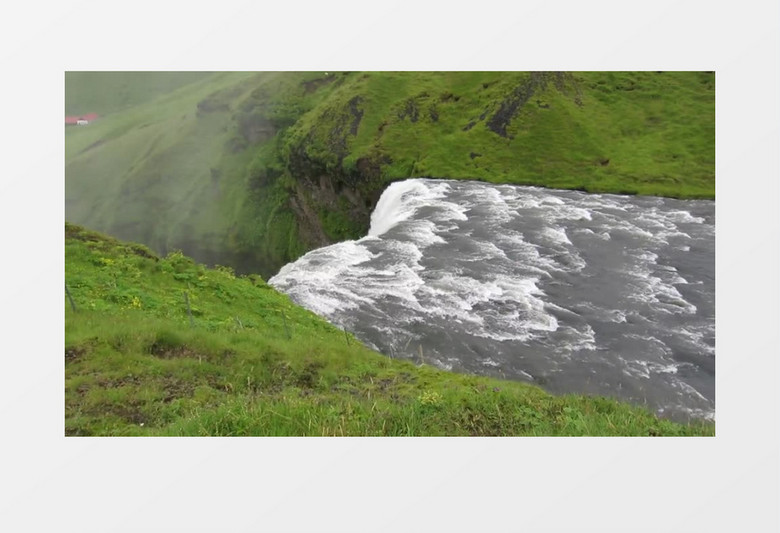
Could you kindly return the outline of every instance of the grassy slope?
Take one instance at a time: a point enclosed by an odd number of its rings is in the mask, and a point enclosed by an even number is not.
[[[198,117],[196,105],[199,101],[218,90],[244,80],[247,75],[228,75],[203,80],[162,96],[145,105],[133,107],[133,112],[105,116],[88,127],[66,129],[66,207],[69,218],[125,236],[133,235],[158,249],[165,249],[167,239],[182,220],[192,220],[189,212],[198,209],[202,223],[220,234],[224,223],[209,201],[210,167],[223,153],[225,118],[219,113]],[[157,231],[155,226],[167,229]]]
[[[287,195],[278,183],[258,194],[253,194],[250,184],[252,161],[260,156],[269,165],[273,158],[276,129],[290,123],[310,98],[325,96],[325,91],[307,97],[301,84],[313,75],[306,73],[240,73],[215,73],[193,79],[165,92],[153,92],[149,87],[168,87],[157,78],[171,73],[138,73],[139,79],[128,85],[129,94],[118,93],[116,101],[96,100],[109,109],[121,109],[125,101],[142,102],[130,108],[105,115],[89,126],[65,128],[66,166],[66,214],[70,220],[125,238],[142,242],[161,253],[180,248],[210,263],[232,264],[240,270],[270,271],[269,262],[276,268],[293,254],[299,255],[305,251],[290,233],[294,231],[292,217],[286,206]],[[105,81],[109,89],[116,83],[113,75]],[[93,85],[102,86],[92,75],[86,77]],[[80,85],[74,82],[70,84],[75,92]],[[90,92],[81,99],[90,102]],[[281,244],[273,239],[282,234]]]
[[[211,74],[206,72],[144,72],[132,71],[92,72],[73,71],[65,73],[65,115],[85,114],[93,112],[103,115],[114,113],[153,100],[157,97],[194,82],[202,80]]]
[[[425,72],[313,73],[218,73],[197,77],[188,73],[175,79],[168,73],[140,73],[132,80],[105,72],[107,87],[124,86],[123,91],[94,91],[104,83],[88,73],[73,73],[67,87],[66,102],[95,102],[95,109],[117,110],[86,128],[66,128],[66,213],[69,220],[124,238],[143,242],[162,254],[177,247],[204,262],[230,264],[242,272],[255,271],[267,275],[321,242],[291,206],[292,197],[315,214],[315,223],[330,241],[358,237],[366,232],[370,208],[387,182],[417,175],[582,189],[592,191],[714,198],[714,73],[590,72],[575,73]],[[325,175],[338,196],[330,197],[317,187]],[[352,201],[343,192],[353,191]]]
[[[65,223],[66,281],[78,310],[74,313],[66,302],[65,347],[65,434],[73,435],[714,435],[714,425],[681,425],[658,419],[644,410],[604,398],[573,396],[554,397],[531,385],[455,374],[388,358],[370,350],[311,313],[296,306],[257,277],[237,277],[228,269],[207,269],[176,252],[160,259],[143,246],[126,243]],[[193,314],[190,327],[184,292]]]
[[[343,88],[293,127],[290,144],[306,141],[305,151],[336,166],[329,149],[332,142],[332,124],[344,114],[349,100],[359,95],[363,116],[356,136],[347,136],[349,154],[342,163],[348,171],[360,158],[385,154],[392,159],[382,178],[401,179],[412,176],[483,179],[490,182],[528,184],[606,192],[624,192],[672,196],[714,198],[714,77],[713,73],[656,72],[585,72],[569,74],[538,74],[535,82],[530,73],[466,73],[369,73],[350,78]],[[490,128],[491,119],[517,88],[532,87],[533,92],[506,124],[506,137]]]

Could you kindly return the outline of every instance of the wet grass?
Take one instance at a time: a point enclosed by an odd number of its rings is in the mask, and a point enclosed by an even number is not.
[[[125,243],[66,223],[66,281],[78,310],[74,312],[66,300],[65,341],[65,434],[70,435],[346,435],[422,436],[427,435],[714,435],[714,424],[680,424],[660,419],[644,409],[602,397],[554,396],[528,384],[451,373],[379,355],[313,314],[295,305],[256,276],[239,277],[226,268],[209,269],[176,252],[160,258],[143,246]]]

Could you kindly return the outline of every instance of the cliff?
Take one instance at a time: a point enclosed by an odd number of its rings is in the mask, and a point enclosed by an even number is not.
[[[628,194],[649,194],[689,198],[714,198],[714,74],[701,72],[336,72],[283,73],[157,73],[69,73],[66,77],[66,112],[79,112],[93,101],[100,103],[101,120],[88,126],[66,130],[66,215],[69,220],[127,239],[143,242],[162,255],[177,248],[203,262],[225,264],[243,273],[257,272],[267,277],[285,263],[318,246],[364,235],[374,206],[388,182],[413,177],[469,179]],[[118,101],[93,88],[100,83],[112,88]]]

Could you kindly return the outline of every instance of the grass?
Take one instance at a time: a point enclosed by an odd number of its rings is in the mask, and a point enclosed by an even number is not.
[[[343,163],[348,167],[361,158],[384,152],[393,158],[384,179],[424,176],[581,189],[596,192],[628,192],[690,198],[714,198],[714,74],[691,72],[585,72],[564,74],[545,73],[370,73],[355,79],[321,105],[330,107],[316,111],[295,125],[290,143],[306,141],[305,150],[314,157],[327,152],[332,160],[332,124],[345,114],[346,103],[359,94],[364,112],[357,135],[349,138],[349,155]],[[504,136],[491,129],[492,119],[518,87],[534,93],[506,122]]]
[[[123,242],[66,222],[65,233],[66,283],[74,299],[75,313],[66,299],[65,342],[65,435],[382,435],[393,436],[451,435],[714,435],[714,425],[702,423],[680,424],[658,418],[643,408],[600,397],[551,395],[532,385],[452,373],[389,358],[373,351],[315,315],[295,305],[256,276],[237,276],[228,268],[206,268],[176,251],[160,258],[144,246]]]

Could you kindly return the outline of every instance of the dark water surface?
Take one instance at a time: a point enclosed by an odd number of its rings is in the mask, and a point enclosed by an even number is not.
[[[392,357],[418,360],[421,345],[425,362],[450,370],[533,382],[554,393],[571,392],[612,396],[647,406],[673,419],[714,418],[715,368],[715,202],[607,195],[459,181],[414,179],[392,184],[378,201],[368,237],[315,250],[281,269],[269,282],[304,307],[349,330],[367,344]]]

